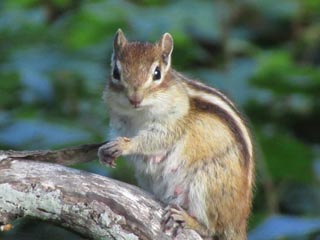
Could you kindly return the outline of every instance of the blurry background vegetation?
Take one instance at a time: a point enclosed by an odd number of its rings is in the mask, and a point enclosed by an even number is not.
[[[320,0],[221,0],[217,1],[195,0],[170,1],[166,0],[45,0],[0,0],[0,149],[54,149],[74,145],[105,140],[108,118],[101,100],[101,94],[108,74],[114,33],[121,26],[129,39],[155,41],[166,31],[174,35],[175,45],[172,62],[176,69],[222,90],[234,100],[250,120],[257,150],[257,166],[255,200],[250,225],[250,240],[279,239],[293,239],[320,240],[320,234],[320,33]],[[61,228],[32,220],[15,222],[15,230],[5,234],[0,232],[0,239],[83,239],[78,236]],[[130,169],[121,160],[116,170],[112,171],[96,162],[75,167],[134,183]]]

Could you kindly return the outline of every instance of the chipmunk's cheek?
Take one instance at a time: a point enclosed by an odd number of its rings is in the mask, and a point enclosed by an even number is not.
[[[129,107],[131,106],[129,100],[128,102],[128,98],[127,97],[123,95],[124,96],[119,96],[119,99],[118,97],[117,101],[120,107]]]
[[[122,93],[115,93],[117,94],[113,94],[108,97],[107,100],[109,103],[109,107],[110,105],[111,109],[118,111],[123,112],[125,113],[129,111],[133,108],[128,99],[126,95]]]
[[[146,96],[141,103],[141,106],[144,107],[151,107],[153,104],[153,100],[148,96]]]

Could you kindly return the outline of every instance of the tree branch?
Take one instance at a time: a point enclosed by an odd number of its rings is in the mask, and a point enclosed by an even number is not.
[[[31,161],[27,159],[48,161],[63,164],[70,164],[89,161],[96,158],[97,149],[101,144],[91,144],[78,147],[53,151],[34,151],[30,152],[0,151],[0,225],[5,225],[18,218],[26,216],[30,216],[40,219],[54,222],[59,225],[70,229],[86,237],[96,239],[173,239],[161,231],[160,224],[164,206],[147,193],[136,187],[98,175],[65,167],[55,164]],[[191,230],[183,230],[175,239],[201,239],[198,234]]]

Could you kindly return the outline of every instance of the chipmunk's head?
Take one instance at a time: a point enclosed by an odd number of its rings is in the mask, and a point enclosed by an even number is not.
[[[123,32],[119,29],[115,35],[114,42],[111,69],[111,74],[109,84],[109,88],[113,93],[117,93],[117,97],[122,98],[121,104],[126,104],[131,108],[141,108],[152,105],[156,101],[161,99],[161,94],[168,86],[169,78],[168,74],[171,63],[171,55],[173,48],[173,39],[169,33],[165,33],[158,42],[154,43],[138,42],[128,42]]]

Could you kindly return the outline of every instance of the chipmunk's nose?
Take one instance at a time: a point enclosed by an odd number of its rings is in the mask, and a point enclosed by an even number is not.
[[[142,101],[142,98],[140,98],[137,96],[131,96],[133,97],[129,97],[129,101],[133,107],[134,106],[136,108],[138,108],[140,105]]]

